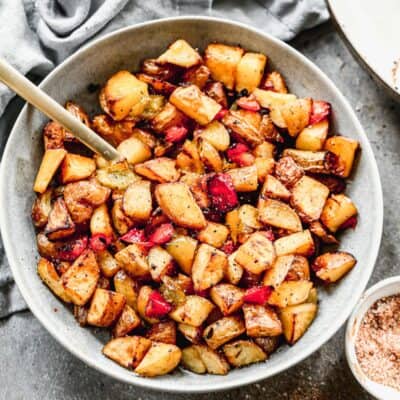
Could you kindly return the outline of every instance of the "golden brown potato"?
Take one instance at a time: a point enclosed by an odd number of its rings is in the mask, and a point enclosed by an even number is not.
[[[271,267],[275,259],[275,251],[273,243],[263,234],[259,232],[254,232],[246,242],[239,247],[236,253],[235,261],[248,271],[255,274],[258,274]]]
[[[194,346],[190,346],[185,348],[182,350],[182,357],[181,362],[182,366],[192,372],[199,374],[204,374],[206,371],[206,367],[202,360],[198,351]]]
[[[137,336],[128,336],[126,337],[116,338],[111,340],[104,346],[102,351],[104,355],[116,362],[122,366],[129,369],[134,368],[139,364],[152,345],[151,341],[143,337]]]
[[[136,173],[143,176],[148,179],[162,183],[169,182],[176,182],[179,178],[179,171],[176,170],[175,162],[176,161],[166,157],[158,157],[141,164],[136,164],[134,168]]]
[[[238,192],[251,192],[257,190],[258,186],[258,173],[256,165],[251,166],[231,169],[226,172],[231,176],[233,183],[234,189]]]
[[[270,337],[266,337],[254,338],[254,342],[268,355],[275,351],[278,347],[280,343],[281,336],[268,336]]]
[[[318,303],[318,296],[317,287],[316,289],[315,287],[311,289],[308,297],[306,301],[306,303],[313,303],[317,305]]]
[[[143,181],[134,182],[128,187],[124,193],[123,198],[123,211],[127,216],[132,218],[137,221],[146,221],[150,218],[152,211],[152,206],[151,183],[148,181]]]
[[[133,243],[126,247],[121,250],[115,254],[115,258],[120,265],[122,269],[133,278],[138,277],[146,277],[150,273],[150,269],[147,260],[146,252],[140,245]]]
[[[179,39],[170,45],[166,51],[157,58],[157,62],[161,64],[168,63],[180,66],[180,67],[189,68],[193,66],[202,62],[201,57],[197,51],[191,47],[189,43],[182,39]]]
[[[279,336],[282,332],[282,328],[281,323],[276,313],[271,307],[267,306],[252,304],[244,304],[243,309],[246,331],[247,335],[252,337]]]
[[[210,44],[206,47],[204,58],[205,58],[205,62],[211,73],[213,80],[222,82],[229,90],[234,90],[237,67],[241,59],[244,52],[243,48],[219,44]]]
[[[256,167],[257,171],[257,173],[258,181],[262,183],[265,179],[267,175],[273,173],[275,165],[275,160],[272,158],[270,158],[256,157],[254,163]]]
[[[107,115],[101,114],[94,117],[92,121],[92,126],[93,130],[97,132],[101,136],[115,147],[124,140],[128,138],[132,135],[135,124],[134,120],[129,120],[115,121]]]
[[[182,170],[195,173],[200,174],[204,172],[204,166],[200,158],[199,150],[197,146],[194,141],[186,140],[182,148],[182,152],[177,155],[176,162],[178,167]]]
[[[56,240],[60,239],[65,238],[71,235],[75,232],[75,225],[68,211],[63,198],[60,197],[56,199],[48,216],[48,221],[45,227],[44,232],[50,240]]]
[[[61,179],[62,183],[66,183],[73,182],[88,178],[92,175],[96,168],[95,161],[91,158],[85,157],[77,154],[67,153],[65,156],[61,165]]]
[[[37,196],[33,205],[31,214],[34,225],[38,228],[44,227],[47,223],[49,214],[52,208],[52,193],[53,193],[52,189],[48,189],[43,193]]]
[[[219,248],[224,244],[229,234],[229,229],[225,225],[213,222],[208,221],[206,227],[198,233],[197,237],[200,242],[208,244],[214,247]]]
[[[263,186],[261,191],[261,195],[263,198],[267,198],[285,201],[289,200],[291,195],[290,191],[276,178],[272,175],[266,175]]]
[[[200,136],[197,141],[198,143],[200,158],[205,167],[210,171],[222,172],[223,166],[223,162],[217,150],[208,141],[203,139]]]
[[[310,270],[309,263],[307,258],[299,255],[295,255],[293,258],[290,268],[287,275],[285,279],[288,281],[309,280],[310,280]]]
[[[151,276],[154,281],[158,282],[162,279],[163,275],[168,273],[173,265],[173,259],[171,255],[164,249],[160,246],[155,246],[150,249],[148,256],[148,263],[150,268],[150,272]]]
[[[169,102],[167,102],[161,111],[152,119],[151,124],[153,129],[157,132],[161,133],[165,131],[172,126],[177,126],[182,125],[186,118],[182,112],[177,109],[174,105]]]
[[[159,322],[152,325],[146,334],[146,337],[154,342],[158,342],[176,345],[176,323],[173,321],[166,321],[164,322]]]
[[[180,182],[184,183],[188,185],[196,201],[200,208],[205,209],[210,207],[210,200],[208,196],[207,189],[205,182],[205,179],[203,175],[191,172],[186,172],[180,177]]]
[[[87,326],[87,320],[88,308],[84,306],[80,306],[74,305],[74,307],[73,311],[74,317],[81,327],[83,327]]]
[[[119,270],[115,275],[113,279],[115,291],[122,294],[126,300],[126,304],[135,310],[137,310],[138,284],[122,270]]]
[[[315,250],[314,242],[309,230],[305,230],[303,231],[294,233],[280,238],[275,241],[274,244],[277,256],[292,254],[303,255],[307,257],[313,254]]]
[[[111,189],[121,190],[125,190],[130,184],[140,179],[141,178],[137,175],[130,169],[127,160],[122,160],[124,161],[119,161],[110,163],[106,166],[97,170],[96,175],[97,180],[104,186]]]
[[[189,84],[193,84],[197,86],[202,90],[204,90],[203,89],[207,83],[210,77],[210,72],[206,65],[199,65],[193,67],[189,69],[184,73],[183,78],[184,82]]]
[[[166,183],[164,184],[157,185],[155,192],[156,199],[161,209],[172,221],[181,226],[193,229],[203,229],[206,225],[206,220],[200,208],[197,204],[188,186],[183,183]]]
[[[321,121],[305,128],[300,132],[296,139],[296,149],[303,150],[316,151],[321,151],[324,147],[325,141],[328,135],[329,127],[329,120],[325,119]]]
[[[318,237],[323,243],[330,244],[337,244],[339,243],[337,239],[333,235],[329,233],[326,227],[319,221],[313,221],[309,226],[309,228],[312,234]]]
[[[224,275],[227,264],[227,258],[226,254],[212,246],[203,243],[198,247],[192,267],[192,276],[194,288],[195,290],[200,291],[205,290],[215,285],[222,280]]]
[[[238,64],[236,70],[236,91],[239,92],[244,89],[246,89],[251,92],[258,87],[262,79],[267,60],[266,56],[260,53],[254,53],[248,52],[243,55]]]
[[[190,275],[192,270],[192,266],[198,242],[193,238],[189,236],[181,235],[177,235],[170,241],[166,245],[166,250],[171,254],[174,259],[178,264],[184,273]]]
[[[332,232],[336,232],[341,226],[345,222],[350,218],[356,216],[358,211],[351,199],[343,194],[336,194],[338,195],[333,195],[326,201],[325,206],[322,212],[321,216],[321,220],[324,225]]]
[[[281,93],[288,93],[288,88],[287,90],[286,84],[283,77],[280,73],[276,71],[273,71],[267,74],[263,87],[264,87],[269,90],[273,90],[274,92]]]
[[[310,114],[311,114],[312,100],[310,99],[297,99],[283,105],[280,109],[280,112],[284,120],[288,130],[289,136],[295,137],[309,124]]]
[[[78,257],[67,271],[63,274],[61,278],[63,286],[67,295],[71,300],[73,304],[80,305],[86,304],[96,289],[100,274],[99,266],[98,266],[95,255],[92,250],[87,250]]]
[[[181,111],[201,125],[206,125],[210,123],[221,109],[222,107],[216,101],[202,93],[200,89],[195,85],[191,85],[186,87],[177,87],[171,95],[169,101]]]
[[[111,224],[111,220],[109,215],[107,206],[106,204],[102,204],[94,210],[90,220],[90,230],[92,236],[101,235],[107,238],[113,238],[114,232]]]
[[[313,285],[313,283],[309,281],[302,280],[300,281],[285,281],[280,284],[272,293],[268,300],[268,304],[281,308],[298,304],[300,304],[306,301],[309,295],[311,289]]]
[[[237,285],[240,281],[243,275],[244,271],[243,267],[238,264],[235,260],[236,256],[236,252],[233,252],[228,258],[228,264],[225,273],[225,279],[229,282],[234,285]]]
[[[351,254],[344,252],[328,252],[319,256],[315,259],[313,264],[313,268],[316,273],[317,277],[327,282],[336,282],[341,278],[354,267],[357,261]]]
[[[133,165],[144,162],[149,159],[152,155],[150,147],[140,139],[134,136],[131,137],[123,141],[118,145],[117,150],[128,162]]]
[[[274,158],[276,150],[276,146],[274,144],[267,141],[264,141],[264,142],[254,148],[253,153],[255,157],[268,158],[268,159],[273,158]],[[263,121],[265,116],[263,116]]]
[[[256,230],[260,230],[262,226],[258,220],[258,211],[255,207],[248,204],[245,204],[240,207],[226,214],[226,224],[229,228],[231,237],[234,243],[238,242],[243,243],[247,240],[248,236]]]
[[[254,363],[265,361],[267,357],[266,353],[257,345],[253,342],[249,340],[239,340],[232,343],[226,344],[223,348],[224,353],[226,358],[231,365],[238,368]]]
[[[275,175],[281,183],[290,189],[305,173],[303,169],[294,161],[292,157],[285,156],[279,159],[280,160],[276,163],[275,170]]]
[[[43,130],[44,148],[45,150],[54,149],[60,149],[64,148],[64,143],[66,140],[66,133],[64,127],[56,121],[50,121],[44,126]]]
[[[112,332],[114,337],[122,337],[126,335],[136,328],[142,323],[139,317],[136,313],[133,308],[132,308],[126,303],[119,318],[117,322],[114,327]]]
[[[197,350],[199,354],[201,359],[206,367],[208,373],[216,375],[223,375],[227,374],[230,368],[229,365],[225,359],[221,354],[205,345],[195,345],[191,347],[193,347]]]
[[[112,208],[111,213],[113,225],[119,234],[122,235],[126,233],[134,224],[134,221],[125,214],[123,208],[123,201],[122,199],[119,199],[115,200]]]
[[[200,137],[208,141],[216,150],[220,151],[224,151],[228,149],[230,142],[230,136],[224,125],[218,121],[212,121],[210,124],[206,125],[204,129],[200,131]]]
[[[359,142],[353,139],[348,138],[341,136],[334,136],[327,139],[324,148],[329,151],[337,155],[344,165],[344,170],[341,176],[346,178],[350,175],[353,165],[356,152],[359,147]]]
[[[194,344],[199,344],[202,340],[202,327],[195,327],[187,324],[179,323],[178,325],[178,329],[187,340]]]
[[[243,300],[244,290],[232,284],[223,283],[215,286],[211,288],[210,292],[210,296],[213,302],[218,306],[222,313],[226,316],[231,314],[235,312],[241,308],[243,304]]]
[[[186,296],[186,301],[183,305],[179,306],[168,315],[177,322],[187,324],[195,327],[199,327],[206,319],[214,307],[214,306],[210,301],[203,297],[195,295]]]
[[[223,344],[238,336],[239,336],[245,332],[245,326],[241,317],[235,316],[229,316],[218,320],[211,324],[206,327],[203,334],[203,337],[209,347],[215,350]]]

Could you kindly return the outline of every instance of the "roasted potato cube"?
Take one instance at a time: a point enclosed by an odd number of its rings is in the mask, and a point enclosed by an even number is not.
[[[65,156],[61,165],[61,180],[63,184],[67,183],[81,180],[90,177],[96,169],[95,161],[91,158],[85,157],[77,154],[67,153]]]
[[[115,200],[112,208],[111,213],[113,225],[119,234],[121,235],[125,234],[134,224],[134,221],[125,214],[123,208],[123,201],[122,199],[119,199]]]
[[[311,290],[313,283],[309,281],[302,280],[300,281],[287,281],[283,282],[273,291],[268,300],[268,304],[276,306],[282,308],[298,304],[304,303],[307,299]]]
[[[111,189],[121,190],[125,190],[130,184],[136,181],[140,180],[140,177],[133,172],[130,168],[126,160],[115,162],[109,164],[105,167],[97,170],[96,175],[97,180],[104,186]]]
[[[134,309],[127,304],[126,303],[119,318],[112,331],[114,337],[122,337],[126,335],[136,328],[142,323],[139,317],[136,313]]]
[[[329,191],[328,187],[314,179],[304,175],[293,187],[290,202],[292,206],[297,212],[304,222],[309,223],[319,219],[327,199],[329,195]]]
[[[142,118],[146,120],[153,120],[161,111],[164,107],[166,103],[166,100],[164,96],[160,95],[149,95],[149,99],[144,110],[141,115],[141,119]],[[143,141],[143,142],[149,145],[148,141],[144,140]],[[142,140],[141,136],[137,136],[138,138]],[[152,148],[155,146],[148,146]]]
[[[202,162],[200,156],[199,150],[196,144],[192,141],[186,140],[182,148],[182,152],[178,154],[176,162],[178,167],[183,170],[200,174],[204,172],[204,167]]]
[[[212,78],[216,81],[220,81],[230,90],[234,89],[237,67],[241,59],[244,52],[243,48],[219,44],[209,44],[205,51],[205,62],[211,73]]]
[[[115,121],[107,115],[101,114],[94,117],[92,121],[92,128],[100,135],[114,146],[116,146],[124,140],[128,138],[132,135],[135,123],[132,119],[120,121]]]
[[[189,68],[202,62],[201,57],[198,52],[191,47],[189,43],[182,39],[179,39],[170,45],[168,49],[162,54],[157,58],[157,62],[161,64],[168,63],[180,66],[180,67]]]
[[[258,87],[262,79],[267,60],[266,56],[260,53],[254,53],[248,52],[243,55],[238,64],[236,70],[236,91],[239,92],[244,89],[246,89],[251,92]]]
[[[94,210],[90,220],[90,227],[91,235],[93,236],[97,235],[101,235],[107,238],[113,238],[114,232],[111,224],[111,220],[109,214],[108,209],[106,204],[102,204]]]
[[[326,119],[305,128],[300,132],[296,139],[296,148],[300,150],[319,151],[324,148],[325,141],[328,135],[329,127],[329,123],[327,119]]]
[[[287,90],[286,84],[283,77],[280,73],[276,71],[272,71],[267,75],[263,86],[267,89],[279,93],[288,93],[288,88]]]
[[[237,192],[251,192],[257,190],[258,186],[258,173],[256,165],[251,166],[231,169],[226,172],[231,176],[233,182],[234,188]]]
[[[272,173],[274,169],[275,165],[275,160],[272,158],[270,158],[256,157],[254,163],[256,167],[258,180],[260,182],[264,182],[266,176]]]
[[[145,336],[154,342],[159,342],[169,344],[176,344],[176,323],[173,321],[166,321],[164,322],[160,322],[152,325]]]
[[[154,281],[160,281],[163,276],[168,273],[173,265],[173,259],[171,255],[164,249],[160,246],[155,246],[150,249],[148,256],[148,263],[150,268],[150,272],[151,276]]]
[[[152,206],[151,183],[148,181],[139,181],[131,184],[126,190],[123,196],[123,210],[126,215],[138,221],[146,221],[150,218],[152,211]]]
[[[203,229],[206,225],[206,220],[200,208],[197,204],[188,186],[183,183],[167,183],[158,185],[155,190],[155,195],[158,203],[164,213],[175,223],[183,227],[194,229]]]
[[[100,270],[96,260],[94,252],[90,250],[87,250],[78,257],[67,271],[63,274],[61,278],[63,286],[67,295],[71,300],[73,304],[80,305],[86,304],[96,289],[100,274]]]
[[[154,289],[152,287],[145,285],[140,288],[137,299],[136,304],[137,304],[136,309],[136,310],[142,318],[146,321],[151,324],[158,323],[159,319],[152,317],[148,317],[146,313],[146,310],[149,302],[150,296]]]
[[[278,200],[270,199],[263,199],[261,198],[258,203],[259,219],[263,224],[273,226],[277,228],[285,229],[290,232],[298,232],[302,231],[302,226],[301,221],[298,215],[291,207],[284,203]]]
[[[179,181],[188,185],[196,201],[200,208],[205,209],[210,207],[210,201],[207,190],[207,186],[205,183],[205,179],[203,175],[191,172],[185,172]]]
[[[135,109],[135,114],[139,115],[144,109],[147,103],[142,101],[144,98],[148,100],[148,91],[147,84],[139,80],[128,71],[122,70],[112,76],[107,82],[100,94],[100,104],[103,110],[116,121],[122,120],[129,115],[132,109]]]
[[[208,141],[203,139],[200,137],[198,140],[200,158],[204,165],[208,170],[217,172],[221,172],[223,168],[223,162],[218,152]]]
[[[69,297],[66,293],[61,280],[53,263],[44,258],[40,258],[37,266],[37,270],[38,274],[43,282],[50,288],[53,293],[65,302],[69,303],[71,301]]]
[[[286,255],[277,257],[272,267],[266,271],[263,280],[263,285],[267,286],[271,286],[277,288],[285,279],[287,275],[293,264],[294,260],[296,256],[294,255]]]
[[[224,244],[229,234],[229,229],[225,225],[213,222],[208,221],[206,227],[198,233],[197,237],[199,241],[210,245],[214,247],[219,248]]]
[[[199,65],[191,68],[186,71],[183,76],[183,81],[186,83],[193,84],[197,86],[201,89],[203,89],[207,83],[210,77],[210,72],[206,65]]]
[[[208,373],[216,375],[226,375],[230,369],[229,365],[223,356],[217,352],[205,345],[194,345],[193,347],[197,349],[201,359],[206,367]]]
[[[237,316],[229,316],[218,320],[205,328],[203,335],[204,340],[205,340],[209,347],[215,350],[223,344],[238,336],[239,336],[245,332],[245,326],[242,319]]]
[[[74,315],[75,320],[78,322],[81,327],[83,327],[87,326],[87,322],[88,308],[84,306],[80,306],[74,305],[73,313]]]
[[[237,285],[240,281],[242,277],[244,272],[243,267],[238,264],[235,260],[236,256],[236,252],[233,252],[228,258],[228,264],[225,273],[225,279],[229,282],[234,285]]]
[[[49,184],[63,160],[67,153],[65,149],[60,148],[58,149],[50,149],[46,150],[42,159],[41,164],[37,173],[33,188],[35,192],[42,193],[46,191]]]
[[[303,335],[311,324],[315,317],[318,309],[317,304],[312,303],[299,304],[301,305],[290,306],[283,309],[279,313],[283,328],[284,335],[288,343],[293,344]]]
[[[317,236],[323,243],[330,244],[337,244],[339,243],[335,236],[329,233],[326,227],[319,221],[313,221],[309,226],[309,228],[313,235]]]
[[[133,277],[146,277],[150,273],[150,269],[148,264],[145,250],[139,245],[134,243],[124,248],[114,255],[117,261],[125,271],[128,274]]]
[[[170,241],[166,245],[166,249],[171,255],[178,264],[184,273],[191,275],[192,267],[193,262],[198,242],[193,238],[189,236],[181,235],[177,235]]]
[[[351,199],[343,194],[336,194],[338,195],[333,195],[326,201],[325,206],[321,214],[321,220],[324,225],[332,232],[336,232],[341,226],[346,221],[353,216],[357,215],[357,209]]]
[[[68,211],[63,198],[59,197],[53,204],[52,208],[48,216],[48,221],[45,227],[44,233],[51,240],[56,240],[61,239],[67,237],[71,235],[75,232],[75,225]]]
[[[151,341],[143,337],[137,336],[129,336],[113,339],[104,346],[102,351],[104,355],[126,368],[135,368],[141,361],[145,355],[152,345]]]
[[[268,336],[270,337],[266,337],[254,338],[254,342],[268,355],[275,351],[278,347],[280,343],[281,336]]]
[[[198,247],[192,267],[192,277],[195,290],[200,291],[205,290],[215,285],[222,280],[224,275],[227,264],[227,258],[226,254],[212,246],[203,243]]]
[[[309,124],[310,114],[311,114],[312,100],[310,99],[297,99],[283,105],[280,109],[280,112],[284,120],[288,130],[289,136],[295,137]]]
[[[182,351],[182,356],[181,363],[183,367],[191,371],[192,372],[199,374],[204,374],[206,371],[206,367],[201,358],[197,349],[193,346],[185,347]]]
[[[88,315],[87,322],[91,325],[102,327],[107,327],[113,324],[121,313],[125,305],[125,297],[119,293],[108,290],[97,288],[93,296],[89,310]]]
[[[266,175],[263,186],[261,191],[261,195],[263,198],[267,198],[286,201],[290,199],[291,194],[289,190],[276,178],[272,175]]]
[[[222,107],[216,101],[202,93],[200,89],[195,85],[191,85],[186,87],[177,87],[171,95],[169,101],[186,115],[193,119],[201,125],[206,125],[210,123],[221,109]]]
[[[183,305],[179,306],[168,315],[177,322],[187,324],[195,327],[199,327],[206,319],[214,306],[210,301],[203,297],[195,295],[186,296],[186,301]]]
[[[246,242],[239,247],[236,253],[235,261],[248,271],[255,274],[258,274],[271,267],[275,259],[275,252],[273,244],[266,236],[259,232],[254,232]]]
[[[44,193],[40,194],[36,197],[35,201],[32,207],[32,212],[31,214],[34,225],[38,228],[44,227],[47,223],[49,214],[52,208],[52,189],[47,189]]]
[[[135,310],[137,310],[138,286],[136,282],[122,270],[119,270],[115,275],[113,279],[115,291],[122,294],[126,300],[126,304]]]
[[[187,324],[179,323],[178,325],[178,329],[186,339],[192,343],[197,344],[201,342],[202,340],[202,328],[200,327],[195,327]]]
[[[201,137],[209,142],[216,150],[220,151],[224,151],[228,149],[230,142],[230,136],[226,128],[221,122],[217,121],[213,121],[209,124],[201,131],[200,136]]]
[[[318,304],[318,293],[316,288],[314,287],[310,290],[309,294],[308,299],[307,297],[306,303],[311,303]]]
[[[133,136],[123,141],[118,145],[117,150],[128,162],[133,165],[144,162],[150,158],[152,154],[149,146],[137,137]]]
[[[214,286],[210,291],[210,296],[212,300],[220,309],[222,313],[226,316],[231,314],[235,312],[240,309],[243,304],[243,297],[244,293],[243,289],[239,288],[232,284],[225,283]]]
[[[353,139],[348,138],[341,136],[333,136],[326,140],[324,148],[329,151],[337,155],[344,165],[344,170],[341,176],[346,178],[350,175],[353,165],[356,152],[359,147],[359,142]]]
[[[50,121],[44,126],[43,130],[44,148],[45,150],[54,149],[60,149],[64,148],[64,143],[66,140],[66,134],[65,130],[62,125],[55,121]]]
[[[351,254],[344,252],[328,252],[319,256],[315,259],[312,267],[316,273],[317,277],[327,282],[336,282],[341,278],[350,270],[354,267],[357,261]]]
[[[270,159],[270,158],[274,158],[276,150],[276,146],[274,144],[267,141],[264,141],[264,142],[254,148],[253,153],[255,157],[265,158]],[[264,118],[266,116],[263,116],[263,120]]]
[[[254,363],[265,361],[268,355],[257,345],[253,342],[249,340],[239,340],[232,343],[226,344],[223,348],[224,353],[226,358],[231,365],[238,368]]]
[[[282,237],[278,239],[274,242],[277,257],[278,256],[292,254],[303,255],[307,257],[313,254],[315,250],[314,242],[309,230],[305,230],[303,231],[294,233],[287,236]]]
[[[157,132],[161,133],[165,131],[172,126],[177,126],[182,125],[186,118],[183,113],[179,111],[176,107],[169,102],[167,102],[161,111],[152,119],[151,124],[153,129]]]
[[[226,223],[229,228],[231,237],[235,244],[238,240],[241,244],[246,240],[248,236],[256,230],[261,229],[262,226],[258,220],[258,209],[248,204],[244,204],[239,208],[232,211],[226,214]]]
[[[143,176],[148,179],[162,183],[169,182],[176,182],[179,178],[179,173],[176,169],[175,160],[165,157],[158,157],[141,164],[136,164],[134,168],[136,173]]]
[[[248,336],[253,337],[278,336],[282,333],[282,326],[277,314],[271,307],[267,306],[252,304],[243,304],[243,310],[245,322],[246,332]]]
[[[310,269],[308,259],[303,256],[297,255],[295,255],[291,264],[291,266],[285,279],[288,281],[306,280],[310,280]]]
[[[305,173],[303,169],[294,161],[292,157],[287,156],[280,159],[275,166],[275,175],[278,180],[284,185],[288,188],[292,187]]]

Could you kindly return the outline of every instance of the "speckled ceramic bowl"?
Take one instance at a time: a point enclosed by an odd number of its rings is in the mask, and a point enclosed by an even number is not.
[[[181,392],[210,392],[232,388],[270,377],[289,368],[313,353],[341,327],[364,290],[373,269],[381,239],[383,207],[380,181],[376,164],[370,145],[362,128],[350,106],[332,82],[312,63],[288,45],[261,32],[241,24],[205,17],[183,17],[156,21],[129,27],[106,36],[81,49],[54,70],[40,86],[62,104],[71,99],[83,105],[90,112],[96,111],[97,98],[87,90],[89,83],[102,83],[112,74],[122,68],[135,70],[142,59],[159,55],[174,39],[183,38],[201,50],[210,42],[216,41],[241,45],[247,49],[267,54],[272,64],[283,73],[291,90],[300,96],[308,96],[329,101],[334,109],[333,129],[360,141],[362,153],[347,191],[357,204],[361,217],[356,229],[345,234],[342,239],[342,248],[354,254],[358,260],[358,265],[340,283],[321,290],[319,312],[317,318],[303,338],[294,347],[284,346],[266,362],[231,371],[227,376],[197,375],[180,369],[171,375],[149,379],[139,377],[104,357],[100,351],[107,337],[95,330],[79,327],[70,310],[57,300],[41,282],[36,273],[37,254],[34,229],[30,219],[30,211],[34,196],[32,185],[43,153],[41,131],[46,119],[41,113],[28,106],[23,109],[9,138],[2,162],[0,184],[0,214],[1,230],[8,258],[16,281],[30,309],[52,335],[67,349],[89,365],[119,380],[152,389]]]

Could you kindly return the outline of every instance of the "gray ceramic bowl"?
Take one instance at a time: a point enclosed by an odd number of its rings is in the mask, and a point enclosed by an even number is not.
[[[357,204],[361,216],[358,227],[343,236],[342,247],[355,255],[359,265],[337,285],[321,290],[320,309],[317,318],[303,338],[294,347],[284,346],[266,362],[231,371],[227,376],[196,375],[181,369],[171,375],[151,379],[141,378],[102,356],[101,349],[106,337],[93,330],[79,327],[70,311],[59,302],[40,281],[36,274],[37,254],[34,231],[30,218],[31,205],[34,198],[32,186],[42,155],[41,129],[47,120],[41,113],[28,106],[24,108],[15,125],[7,144],[1,167],[0,198],[0,212],[1,230],[8,258],[16,281],[30,309],[52,335],[67,349],[89,365],[117,379],[136,385],[159,390],[182,392],[209,392],[231,388],[251,383],[271,376],[285,370],[299,362],[314,352],[342,326],[365,288],[374,266],[381,238],[383,206],[380,181],[376,164],[369,142],[359,122],[345,99],[331,81],[312,63],[288,45],[261,32],[237,23],[212,18],[182,17],[151,22],[120,30],[92,43],[79,51],[54,70],[40,86],[60,103],[71,99],[83,105],[91,112],[96,111],[97,97],[86,90],[89,83],[102,83],[112,74],[123,67],[135,71],[142,59],[159,55],[176,38],[184,38],[193,45],[203,49],[208,42],[216,41],[241,45],[247,49],[267,54],[273,65],[283,72],[292,91],[301,96],[309,96],[331,102],[334,112],[334,130],[359,140],[362,148],[362,153],[348,191]]]

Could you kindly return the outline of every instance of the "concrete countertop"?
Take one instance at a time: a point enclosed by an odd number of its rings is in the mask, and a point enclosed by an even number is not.
[[[160,399],[197,400],[238,399],[255,400],[260,398],[280,400],[371,399],[355,381],[347,365],[344,352],[344,332],[343,328],[325,345],[311,357],[282,374],[259,383],[219,394],[193,395],[181,395],[151,392],[120,383],[91,369],[62,348],[45,330],[30,312],[26,311],[0,321],[0,400],[31,399],[80,399],[151,400]],[[400,185],[395,181],[400,175],[400,109],[355,61],[330,23],[301,34],[292,44],[325,71],[349,100],[361,121],[371,142],[377,159],[383,186],[385,205],[385,215],[382,245],[376,268],[369,286],[379,280],[399,273],[398,261],[400,254],[399,238],[400,215],[397,209],[397,201],[400,197]]]

